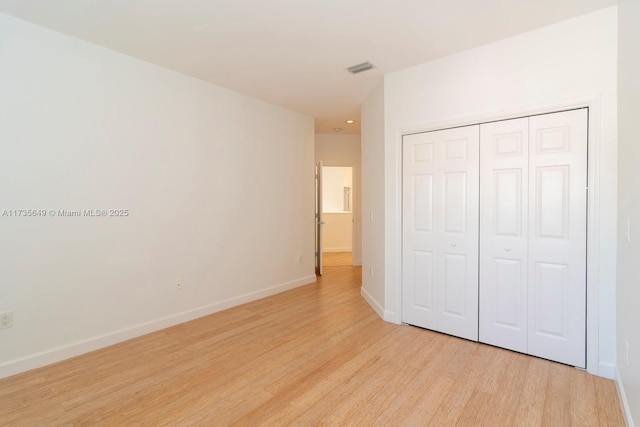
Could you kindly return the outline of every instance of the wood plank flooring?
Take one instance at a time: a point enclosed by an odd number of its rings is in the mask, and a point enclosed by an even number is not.
[[[0,426],[230,426],[346,426],[422,426],[426,425],[499,426],[620,426],[624,424],[614,383],[567,366],[409,326],[398,326],[381,321],[360,296],[360,267],[327,267],[319,282],[148,335],[34,371],[0,380]]]
[[[348,266],[352,266],[352,252],[323,252],[323,267]]]

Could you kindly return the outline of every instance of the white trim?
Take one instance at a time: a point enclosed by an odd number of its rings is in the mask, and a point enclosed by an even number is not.
[[[588,165],[588,182],[589,188],[587,228],[587,333],[587,372],[600,376],[599,351],[599,322],[598,311],[599,265],[600,261],[599,248],[600,237],[598,232],[600,212],[599,193],[599,180],[602,112],[601,107],[601,96],[595,95],[568,99],[541,105],[516,107],[504,110],[461,116],[425,123],[413,124],[396,128],[394,145],[395,155],[395,183],[394,205],[395,217],[389,215],[394,234],[390,239],[395,246],[395,250],[387,261],[391,263],[390,270],[395,272],[394,277],[385,284],[386,292],[392,291],[395,299],[392,309],[401,317],[402,309],[402,143],[402,136],[406,134],[431,131],[452,127],[473,125],[491,121],[496,121],[586,107],[589,108]]]
[[[615,380],[616,376],[616,366],[613,364],[604,362],[600,362],[598,366],[598,375],[609,379]]]
[[[362,260],[360,259],[356,259],[358,260],[353,260],[353,266],[362,266]]]
[[[600,373],[599,352],[599,271],[600,258],[599,254],[600,240],[599,226],[600,210],[599,191],[601,132],[601,99],[597,96],[585,105],[589,107],[588,166],[588,184],[589,188],[587,213],[587,347],[586,351],[587,357],[587,371],[592,374],[606,376],[611,379],[615,374],[615,366],[609,376],[604,373]]]
[[[361,287],[361,295],[365,300],[378,315],[379,316],[383,319],[385,318],[385,311],[382,305],[363,287]]]
[[[352,240],[352,261],[353,259],[354,249],[358,246],[357,242],[360,241],[360,253],[356,254],[356,255],[361,257],[362,248],[361,239],[358,235],[358,227],[361,227],[361,214],[359,211],[360,207],[358,201],[358,194],[361,188],[357,188],[357,183],[360,171],[357,165],[352,165],[352,203],[351,202],[352,212],[351,234]],[[356,265],[354,261],[353,265]],[[361,197],[360,202],[361,204]]]
[[[351,167],[352,171],[352,210],[349,212],[323,212],[323,214],[352,214],[351,230],[352,246],[348,248],[329,248],[323,247],[322,252],[352,252],[353,255],[357,246],[356,242],[360,241],[359,254],[358,254],[361,258],[362,248],[362,239],[358,235],[358,228],[360,228],[360,235],[362,225],[361,214],[358,209],[361,209],[361,197],[360,200],[360,204],[356,203],[358,199],[358,194],[360,190],[357,185],[357,181],[361,180],[360,173],[360,169],[359,165],[350,163],[344,164],[333,162],[330,164],[326,164],[323,162],[322,167]],[[360,258],[359,260],[353,262],[352,266],[361,266],[362,262]],[[355,178],[359,176],[359,180]]]
[[[368,292],[364,287],[361,287],[361,295],[376,313],[381,318],[385,321],[392,323],[401,324],[399,319],[393,312],[383,309],[382,305],[372,296]]]
[[[98,336],[79,341],[66,345],[57,347],[17,359],[6,361],[0,365],[0,379],[24,372],[96,350],[163,329],[259,299],[286,291],[304,285],[315,283],[316,275],[310,275],[262,290],[245,294],[201,307],[174,314]]]
[[[635,427],[634,421],[632,417],[631,411],[626,395],[623,382],[620,376],[619,370],[615,370],[615,380],[616,386],[621,403],[626,424],[629,427]]]
[[[402,324],[401,320],[401,316],[392,311],[388,310],[385,310],[383,319],[388,322],[400,325],[401,324]]]

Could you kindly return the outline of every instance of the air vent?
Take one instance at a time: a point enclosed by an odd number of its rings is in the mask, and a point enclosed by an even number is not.
[[[355,74],[363,72],[371,69],[375,67],[374,66],[373,64],[369,62],[365,62],[360,64],[359,64],[346,68],[346,70],[353,74]]]

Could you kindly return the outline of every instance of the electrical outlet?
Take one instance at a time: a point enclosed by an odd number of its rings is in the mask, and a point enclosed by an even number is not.
[[[181,280],[177,280],[176,285],[176,291],[178,292],[182,291],[183,285],[182,286],[182,282]]]
[[[370,267],[369,269],[370,273],[370,277],[373,278],[374,276],[373,271],[373,267]]]
[[[13,313],[11,312],[3,312],[5,313],[0,313],[0,329],[4,329],[11,328],[13,325]]]
[[[298,254],[298,263],[301,263],[303,259],[303,255],[302,254]]]

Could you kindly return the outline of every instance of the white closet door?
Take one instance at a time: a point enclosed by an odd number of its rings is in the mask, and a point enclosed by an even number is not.
[[[441,173],[436,157],[440,149],[436,135],[433,132],[403,136],[403,257],[402,320],[407,323],[431,329],[437,329],[437,322],[435,276],[437,243],[435,201],[437,197],[435,192],[441,178]]]
[[[480,180],[480,272],[479,295],[479,341],[520,352],[527,353],[527,290],[528,220],[528,118],[517,119],[490,123],[481,125]]]
[[[478,268],[479,126],[470,126],[459,128],[405,136],[403,142],[403,317],[404,322],[469,339],[477,340],[478,286]]]
[[[584,368],[586,364],[585,340],[586,328],[586,255],[587,109],[529,117],[529,262],[528,271],[529,291],[528,300],[529,354]]]

